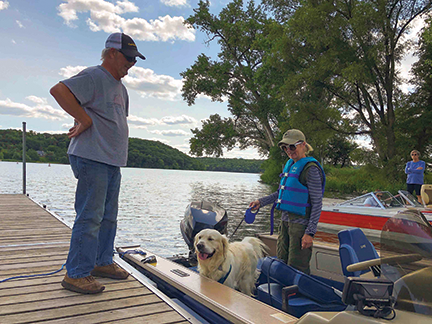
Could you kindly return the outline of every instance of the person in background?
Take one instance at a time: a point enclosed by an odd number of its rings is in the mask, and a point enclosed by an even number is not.
[[[289,265],[309,275],[313,241],[321,213],[325,181],[325,173],[318,161],[311,157],[305,157],[313,149],[306,141],[304,134],[300,130],[292,129],[284,133],[282,140],[278,143],[279,147],[288,155],[289,159],[284,168],[280,183],[279,190],[270,195],[251,202],[249,206],[254,210],[272,203],[276,203],[276,208],[282,211],[282,215],[277,243],[277,257]]]
[[[423,186],[424,180],[425,162],[420,159],[420,152],[416,150],[413,150],[410,155],[411,155],[412,161],[407,162],[405,172],[407,175],[407,191],[412,194],[416,193],[419,203],[422,203],[420,192],[422,184]]]
[[[106,277],[114,279],[126,279],[129,273],[113,263],[114,242],[117,226],[118,201],[121,177],[120,166],[126,166],[128,149],[128,130],[127,119],[129,107],[129,100],[127,91],[121,80],[136,63],[136,57],[145,58],[138,50],[132,38],[122,33],[113,33],[107,39],[102,54],[102,65],[87,68],[71,78],[62,81],[51,88],[50,92],[60,106],[75,119],[75,125],[68,131],[68,136],[71,140],[68,150],[69,159],[74,176],[78,179],[75,200],[76,217],[74,222],[66,266],[67,272],[61,285],[68,290],[86,294],[100,293],[106,288],[92,276]]]
[[[365,200],[364,205],[366,207],[379,207],[379,205],[377,201],[371,196],[370,196]],[[374,193],[379,200],[382,201],[383,195],[383,193],[379,190],[378,190],[374,192]],[[384,205],[384,202],[383,203]]]

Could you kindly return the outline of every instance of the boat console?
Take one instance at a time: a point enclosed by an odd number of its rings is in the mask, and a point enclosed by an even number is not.
[[[366,316],[371,316],[375,318],[392,319],[396,315],[393,307],[395,299],[392,295],[393,293],[393,282],[389,280],[380,278],[366,279],[355,277],[348,277],[346,280],[342,297],[343,302],[348,305],[354,305],[359,313]]]

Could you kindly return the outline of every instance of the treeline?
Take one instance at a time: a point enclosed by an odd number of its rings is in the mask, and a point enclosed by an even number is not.
[[[160,142],[140,139],[136,138],[129,138],[129,144],[128,167],[191,170],[257,173],[262,172],[261,166],[262,160],[233,159],[207,158],[193,158],[174,148]],[[70,141],[65,134],[59,134],[37,133],[33,131],[26,132],[26,161],[31,162],[54,163],[68,164],[67,149]],[[22,161],[22,131],[9,129],[10,130],[0,130],[0,160],[13,161]]]
[[[235,159],[213,158],[195,158],[199,161],[204,165],[206,171],[219,171],[238,172],[255,173],[259,173],[263,171],[262,166],[263,161],[259,160],[241,159]]]

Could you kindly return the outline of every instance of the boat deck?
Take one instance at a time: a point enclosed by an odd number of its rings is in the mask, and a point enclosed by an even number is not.
[[[64,269],[58,273],[47,276],[10,280],[0,283],[0,323],[84,323],[88,324],[105,322],[126,323],[188,323],[187,314],[176,308],[174,303],[166,301],[164,297],[131,276],[126,280],[121,281],[101,278],[100,281],[107,287],[103,293],[95,295],[82,295],[63,289],[60,284],[65,273]],[[0,280],[16,276],[42,274],[52,272],[61,268],[67,258],[71,230],[51,213],[23,195],[0,195]]]
[[[169,285],[171,289],[178,290],[181,294],[185,294],[206,307],[231,323],[250,323],[283,324],[295,324],[299,319],[263,303],[253,298],[203,276],[195,272],[176,263],[156,255],[149,251],[142,248],[132,247],[134,248],[119,248],[119,253],[125,253],[131,250],[135,251],[140,250],[146,253],[146,256],[155,256],[157,262],[153,263],[142,263],[144,257],[139,254],[125,254],[125,256],[136,268],[140,268],[145,272],[156,277]]]

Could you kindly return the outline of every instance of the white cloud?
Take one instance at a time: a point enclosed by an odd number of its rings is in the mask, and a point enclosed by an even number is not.
[[[134,12],[138,12],[138,8],[134,3],[127,1],[117,1],[117,5],[103,0],[67,0],[58,6],[59,15],[63,18],[66,24],[71,27],[74,27],[73,22],[79,19],[77,13],[90,12],[90,16],[87,20],[87,24],[92,31],[103,31],[107,33],[120,32],[124,32],[136,40],[147,41],[166,41],[178,39],[182,40],[191,41],[195,41],[195,30],[183,24],[185,20],[183,17],[172,17],[168,15],[150,21],[137,17],[130,19],[123,18],[121,14]],[[181,0],[177,0],[173,2],[181,2]]]
[[[158,75],[152,70],[134,66],[129,70],[129,74],[123,78],[125,85],[139,92],[142,97],[152,97],[164,100],[168,100],[172,101],[181,99],[181,90],[183,81],[167,75]]]
[[[64,134],[67,132],[65,131],[61,131],[63,130],[58,131],[54,131],[49,130],[45,131],[37,131],[37,133],[42,133],[57,134]]]
[[[191,135],[190,132],[187,132],[183,130],[154,130],[148,132],[159,135],[174,137],[181,136],[189,136]]]
[[[12,101],[8,98],[5,100],[0,100],[0,115],[8,115],[20,117],[39,118],[54,120],[59,120],[67,118],[68,116],[63,110],[57,109],[47,104],[46,98],[42,98],[34,96],[27,96],[26,99],[36,104],[31,106],[21,103],[17,103]]]
[[[168,101],[181,101],[181,89],[183,85],[183,79],[176,79],[168,75],[158,75],[152,70],[134,66],[129,70],[128,75],[122,79],[123,83],[130,89],[136,90],[140,95],[141,97],[146,98],[150,97]],[[86,66],[68,66],[62,69],[61,67],[59,74],[66,78],[74,76],[86,68]],[[191,117],[187,117],[187,120],[183,117],[183,122],[179,121],[175,122],[167,120],[166,123],[194,123],[197,121]],[[210,100],[212,98],[205,96],[199,96],[199,98],[205,98]],[[181,119],[182,117],[176,117],[174,118]]]
[[[13,39],[10,41],[14,44],[16,44],[16,41]]]
[[[181,100],[181,89],[183,81],[167,75],[158,75],[152,70],[134,66],[129,71],[128,75],[122,79],[123,83],[130,89],[136,90],[142,97],[152,97],[164,100],[174,101],[175,100]],[[66,78],[74,76],[86,68],[86,66],[68,66],[64,68],[61,68],[59,74]]]
[[[0,1],[0,11],[8,8],[9,6],[9,2],[7,1]]]
[[[144,128],[141,126],[149,126],[160,125],[161,123],[159,119],[153,118],[147,119],[132,115],[129,115],[128,118],[128,123],[133,125],[140,126],[142,127],[136,127],[139,128]]]
[[[66,124],[62,124],[61,128],[63,129],[67,129],[68,130],[74,126],[74,124],[72,123],[69,124],[65,123]]]
[[[128,119],[128,123],[134,128],[142,128],[147,129],[147,126],[166,125],[192,124],[193,124],[197,121],[194,118],[186,115],[178,116],[166,116],[160,119],[154,118],[149,119],[140,117],[133,115],[129,115]]]
[[[20,28],[25,28],[23,24],[18,20],[16,20],[16,22]]]
[[[88,68],[85,66],[68,66],[64,68],[61,68],[59,74],[66,78],[69,78],[77,74],[86,68]]]
[[[163,117],[161,120],[162,123],[170,125],[179,124],[193,124],[197,122],[198,121],[194,118],[190,116],[184,115],[182,115],[177,117],[169,116]]]
[[[162,3],[167,6],[175,6],[179,7],[184,6],[188,6],[188,1],[186,0],[161,0],[161,4]]]
[[[39,105],[45,105],[47,104],[47,100],[48,99],[39,97],[32,95],[28,96],[25,98],[28,99],[28,100],[33,102]]]

